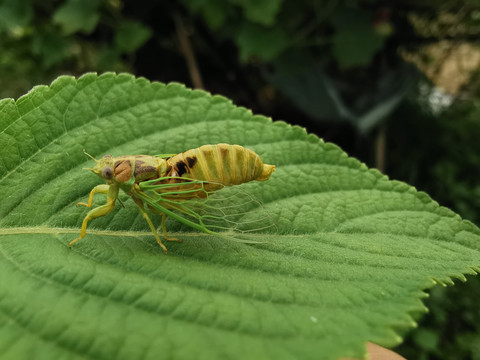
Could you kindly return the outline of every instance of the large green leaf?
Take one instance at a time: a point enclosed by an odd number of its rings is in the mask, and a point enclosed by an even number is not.
[[[422,300],[428,287],[480,271],[480,229],[404,183],[391,180],[302,129],[254,115],[222,97],[188,89],[178,84],[164,85],[126,75],[87,75],[81,78],[61,77],[50,86],[37,87],[16,102],[10,99],[0,101],[0,192],[3,196],[0,211],[0,352],[2,359],[114,358],[118,359],[197,358],[335,359],[341,356],[363,357],[366,340],[389,347],[402,341],[399,335],[416,324],[413,318],[425,310]],[[96,157],[103,154],[174,153],[204,144],[220,142],[243,144],[257,151],[267,163],[278,165],[269,182],[243,184],[260,199],[278,224],[278,234],[257,235],[265,243],[248,245],[193,233],[170,222],[169,226],[184,243],[168,243],[169,255],[164,255],[131,201],[123,197],[126,208],[92,222],[86,238],[69,250],[67,243],[78,236],[80,224],[87,209],[76,206],[101,179],[82,169],[93,164],[82,152],[83,148]]]

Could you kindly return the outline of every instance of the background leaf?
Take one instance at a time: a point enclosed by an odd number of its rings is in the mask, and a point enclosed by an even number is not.
[[[145,43],[151,36],[151,31],[140,23],[133,21],[126,21],[121,24],[116,35],[115,40],[116,48],[121,51],[129,53],[135,51]]]
[[[276,28],[265,28],[255,24],[249,23],[245,23],[239,32],[237,38],[241,61],[247,61],[252,56],[257,56],[263,60],[271,60],[278,56],[281,52],[285,50],[288,45],[288,36],[282,29]]]
[[[368,64],[377,51],[382,47],[385,37],[376,32],[373,26],[373,20],[368,16],[371,15],[359,9],[353,10],[345,10],[336,14],[332,18],[332,23],[336,31],[332,39],[333,43],[333,54],[339,63],[345,66],[356,66]],[[357,45],[362,44],[362,46]]]
[[[71,54],[72,44],[70,41],[53,29],[49,31],[41,32],[34,34],[32,41],[32,52],[37,55],[39,55],[42,60],[42,66],[45,68],[61,62]]]
[[[32,17],[32,7],[31,3],[27,0],[2,0],[0,3],[0,30],[5,30],[12,31],[16,29],[14,28],[24,27],[28,25]]]
[[[68,0],[54,13],[53,18],[54,23],[58,24],[62,27],[64,34],[68,35],[80,31],[87,33],[90,33],[94,29],[98,22],[100,17],[99,10],[101,3],[99,0]]]
[[[3,359],[32,358],[158,358],[218,358],[333,359],[342,356],[363,357],[365,340],[388,346],[401,342],[400,334],[415,325],[414,318],[426,311],[420,299],[425,297],[423,290],[437,283],[452,284],[452,279],[480,271],[479,229],[408,185],[391,180],[348,156],[333,144],[327,144],[302,129],[254,115],[222,97],[188,89],[178,84],[153,83],[124,74],[86,75],[81,78],[61,77],[48,87],[40,86],[15,102],[9,98],[0,102],[0,191],[4,196],[0,210],[0,350]],[[66,245],[77,236],[86,209],[75,207],[101,179],[81,169],[92,164],[82,153],[83,147],[94,156],[148,153],[175,153],[204,144],[220,142],[240,143],[260,153],[265,162],[277,165],[277,172],[265,183],[248,183],[246,187],[260,199],[279,225],[279,235],[261,235],[267,242],[260,245],[240,244],[189,232],[177,234],[185,242],[168,244],[170,255],[164,256],[131,201],[125,200],[126,208],[91,223],[87,237],[70,250]],[[170,228],[182,230],[170,221]]]
[[[222,0],[184,0],[186,6],[193,12],[197,13],[201,13],[204,18],[207,24],[213,29],[217,29],[222,26],[225,22],[226,17],[229,10],[230,4]]]
[[[246,18],[252,22],[264,25],[269,26],[273,25],[276,17],[281,7],[283,0],[249,0],[243,1],[235,0],[231,0],[231,3],[235,4],[243,8],[244,13]]]

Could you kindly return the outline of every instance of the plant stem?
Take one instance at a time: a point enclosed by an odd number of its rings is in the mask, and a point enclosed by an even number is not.
[[[192,46],[190,41],[189,36],[182,19],[178,13],[173,16],[175,24],[177,36],[179,41],[180,47],[181,50],[186,59],[187,64],[192,82],[194,88],[199,89],[204,89],[203,81],[200,73]]]
[[[375,150],[375,158],[376,168],[383,173],[384,173],[386,165],[386,125],[384,121],[379,127],[376,139]]]

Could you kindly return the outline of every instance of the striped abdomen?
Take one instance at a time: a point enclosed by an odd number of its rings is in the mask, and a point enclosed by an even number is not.
[[[203,180],[221,184],[227,186],[240,184],[254,180],[261,181],[268,180],[275,169],[274,165],[265,164],[256,153],[239,145],[218,144],[216,145],[206,145],[175,155],[167,160],[167,176],[184,177],[199,180]]]

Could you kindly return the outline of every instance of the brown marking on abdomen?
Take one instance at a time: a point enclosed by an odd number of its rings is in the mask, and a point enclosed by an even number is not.
[[[193,168],[194,166],[197,162],[197,158],[195,157],[187,157],[186,160],[189,168]]]
[[[229,147],[225,146],[217,145],[217,148],[220,150],[220,154],[222,158],[226,158],[228,155],[229,151]]]
[[[175,164],[175,165],[177,169],[178,176],[180,177],[184,174],[187,173],[187,168],[186,164],[182,161],[180,161]]]

